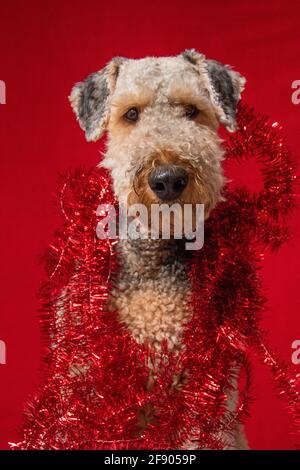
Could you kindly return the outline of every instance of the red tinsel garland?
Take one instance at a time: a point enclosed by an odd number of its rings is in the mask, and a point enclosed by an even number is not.
[[[47,254],[48,281],[42,290],[42,323],[45,343],[44,380],[36,397],[27,407],[25,423],[22,430],[22,441],[11,446],[21,449],[163,449],[184,448],[186,441],[193,441],[197,448],[225,448],[223,433],[231,434],[248,413],[249,366],[247,356],[248,348],[254,348],[261,359],[271,370],[280,395],[284,397],[298,429],[300,424],[299,405],[299,374],[292,376],[285,366],[271,354],[264,342],[264,335],[259,326],[260,312],[265,309],[265,300],[262,296],[258,271],[262,250],[267,246],[274,249],[287,239],[286,220],[294,206],[295,188],[294,162],[278,126],[242,104],[238,114],[239,130],[226,141],[226,156],[231,159],[256,158],[261,167],[265,188],[257,195],[243,189],[227,190],[226,199],[212,214],[205,227],[205,245],[191,260],[190,275],[193,288],[191,307],[193,315],[184,333],[185,350],[176,357],[164,347],[160,355],[136,343],[114,314],[107,312],[106,302],[112,281],[112,273],[116,272],[115,242],[96,238],[97,210],[98,204],[115,204],[108,175],[102,170],[78,171],[66,180],[60,195],[61,208],[66,220],[63,229]],[[246,382],[236,412],[225,412],[228,394],[233,387],[233,369],[237,366],[246,370]],[[138,410],[149,405],[155,407],[155,421],[142,431],[137,428]],[[179,391],[172,386],[174,374],[180,374],[183,369],[189,371],[189,380]],[[152,391],[145,388],[149,371],[147,364],[150,359],[156,369],[157,379]]]

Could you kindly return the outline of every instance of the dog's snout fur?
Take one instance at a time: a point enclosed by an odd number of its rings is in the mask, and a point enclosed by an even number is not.
[[[188,174],[186,170],[180,166],[170,164],[172,165],[161,165],[152,170],[150,174],[148,179],[149,185],[152,190],[160,200],[167,201],[171,201],[179,197],[182,193],[188,183]]]

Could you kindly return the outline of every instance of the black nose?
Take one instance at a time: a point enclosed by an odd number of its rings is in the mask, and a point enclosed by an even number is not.
[[[149,185],[153,192],[162,200],[171,200],[175,199],[180,196],[184,189],[187,185],[188,181],[188,175],[185,169],[179,166],[170,164],[171,165],[162,165],[155,168],[150,174],[148,179]]]

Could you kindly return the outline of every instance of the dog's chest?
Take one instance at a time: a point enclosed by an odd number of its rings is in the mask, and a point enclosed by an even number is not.
[[[166,339],[170,348],[175,351],[180,349],[183,329],[191,315],[191,309],[189,303],[191,289],[187,273],[186,263],[182,254],[181,244],[173,240],[131,240],[119,242],[118,248],[119,268],[117,277],[115,281],[115,287],[109,300],[109,304],[112,309],[116,309],[120,320],[129,330],[137,342],[142,343],[146,342],[156,349],[160,347],[162,341]]]
[[[176,353],[183,347],[182,338],[185,324],[190,320],[192,313],[192,308],[190,304],[191,292],[191,287],[187,269],[186,254],[178,241],[166,240],[137,240],[133,241],[119,242],[118,248],[120,265],[113,290],[109,301],[110,307],[117,311],[120,320],[129,330],[137,342],[141,343],[148,342],[158,351],[163,340],[167,340],[170,350]],[[223,435],[224,442],[229,449],[234,448],[244,449],[248,447],[242,430],[239,426],[233,433]],[[140,429],[146,428],[148,424],[152,422],[155,411],[151,407],[139,409],[138,424]],[[179,391],[188,378],[184,370],[183,372],[174,376],[173,387]],[[228,410],[234,410],[237,402],[237,388],[234,384],[234,390],[230,392],[227,402]],[[155,380],[155,375],[152,375],[151,366],[147,387],[151,389]],[[192,449],[199,448],[188,438],[184,447]]]

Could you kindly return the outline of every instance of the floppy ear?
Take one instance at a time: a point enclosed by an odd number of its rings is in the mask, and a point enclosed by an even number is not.
[[[83,82],[76,83],[71,92],[69,99],[81,128],[85,131],[87,141],[95,141],[99,139],[105,131],[109,118],[110,96],[114,90],[121,62],[126,59],[116,57],[109,62],[106,67],[98,72],[90,74]]]
[[[193,49],[184,51],[183,57],[197,67],[205,82],[208,93],[215,110],[217,116],[220,122],[230,131],[234,131],[236,128],[236,114],[237,104],[240,98],[246,82],[245,78],[235,71],[229,66],[214,60],[209,60],[202,54]]]

